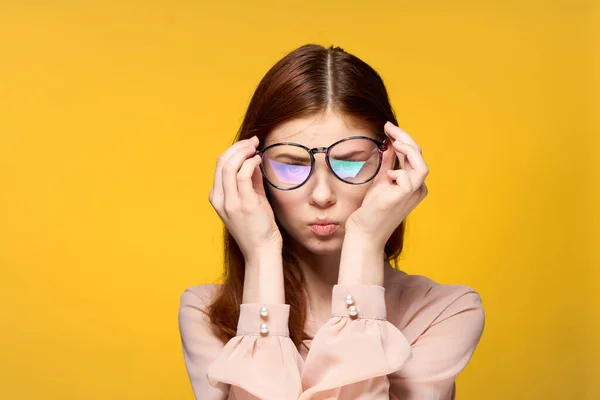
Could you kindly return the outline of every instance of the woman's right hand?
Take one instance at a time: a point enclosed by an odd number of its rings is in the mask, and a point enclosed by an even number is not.
[[[259,167],[261,160],[260,155],[255,155],[259,140],[256,136],[236,142],[218,157],[215,172],[214,183],[209,196],[209,201],[239,246],[246,260],[257,258],[262,250],[275,248],[281,249],[282,243],[282,237],[275,221],[274,214],[266,196],[262,175]]]

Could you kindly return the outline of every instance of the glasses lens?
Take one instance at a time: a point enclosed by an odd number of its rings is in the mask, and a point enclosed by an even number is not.
[[[282,144],[274,146],[266,150],[263,154],[262,161],[262,165],[265,177],[271,184],[277,187],[286,189],[293,188],[302,184],[306,181],[310,174],[311,168],[311,157],[307,150],[298,146]]]
[[[378,148],[376,144],[370,140],[361,138],[347,140],[339,143],[330,149],[329,160],[332,169],[336,176],[345,181],[354,184],[367,182],[377,174],[380,164],[380,158]]]

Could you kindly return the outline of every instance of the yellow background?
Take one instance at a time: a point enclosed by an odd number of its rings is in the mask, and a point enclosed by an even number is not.
[[[477,289],[483,297],[487,320],[484,336],[472,360],[458,380],[459,399],[599,399],[600,220],[598,106],[600,59],[600,8],[590,1],[417,1],[323,2],[237,1],[104,1],[3,1],[0,10],[0,399],[193,399],[181,353],[177,319],[179,296],[186,287],[218,279],[222,261],[220,222],[207,200],[216,158],[230,143],[256,84],[271,65],[289,51],[308,42],[339,45],[378,69],[387,84],[401,127],[420,143],[430,168],[428,198],[410,215],[403,269],[447,283],[464,283]]]

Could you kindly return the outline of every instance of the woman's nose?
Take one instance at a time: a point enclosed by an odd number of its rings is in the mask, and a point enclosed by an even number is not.
[[[336,197],[332,180],[336,179],[328,167],[323,157],[315,157],[315,169],[310,179],[310,203],[319,207],[327,207],[336,203]]]

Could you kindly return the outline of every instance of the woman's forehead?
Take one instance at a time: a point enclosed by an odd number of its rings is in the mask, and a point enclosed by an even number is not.
[[[292,142],[301,144],[311,148],[314,147],[326,147],[339,140],[351,136],[365,136],[374,138],[373,134],[366,124],[362,124],[354,118],[346,117],[336,113],[329,112],[308,117],[291,120],[284,123],[278,126],[269,133],[265,141],[265,146],[275,143],[284,142]]]

